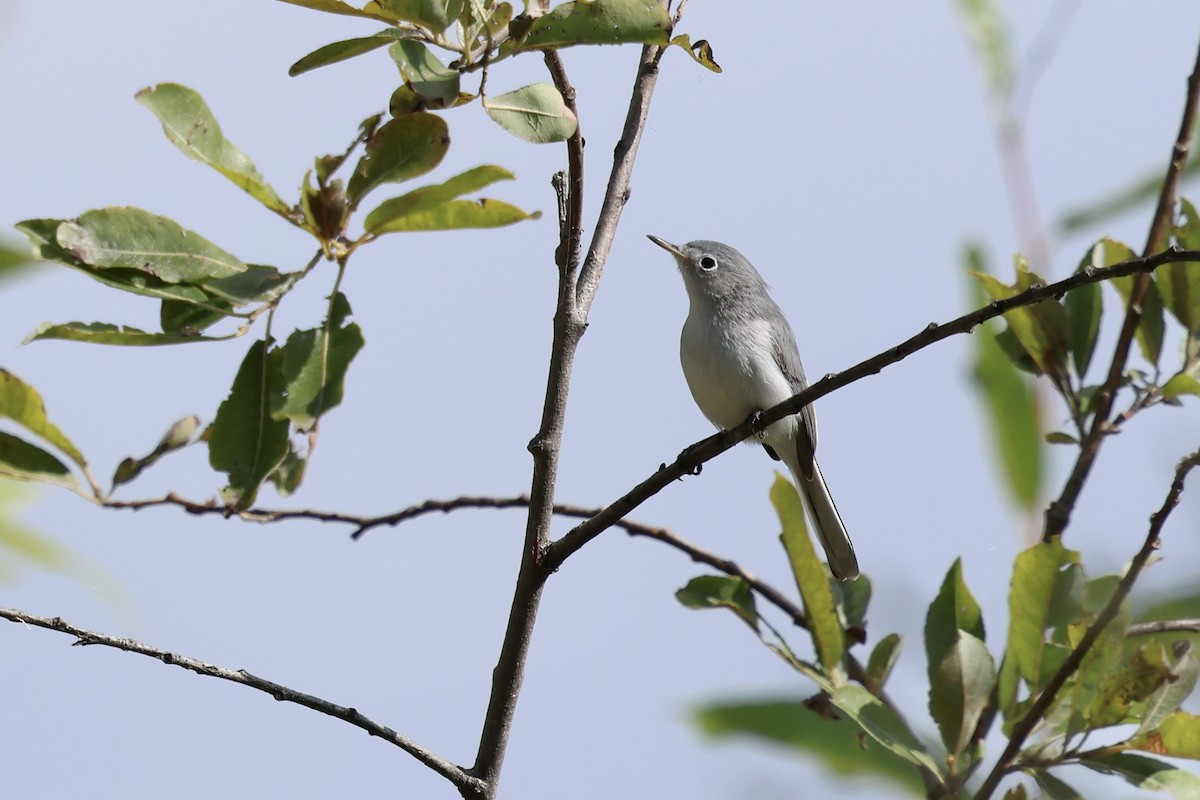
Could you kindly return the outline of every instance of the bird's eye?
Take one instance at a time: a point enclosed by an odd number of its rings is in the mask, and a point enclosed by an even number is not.
[[[703,255],[698,262],[702,270],[709,271],[716,269],[717,265],[716,259],[709,255]]]

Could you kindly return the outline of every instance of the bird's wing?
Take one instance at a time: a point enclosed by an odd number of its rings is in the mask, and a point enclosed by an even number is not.
[[[774,332],[773,347],[775,361],[787,379],[794,393],[802,392],[808,385],[793,334],[789,325],[780,313],[778,321],[770,326]],[[797,439],[797,452],[806,477],[811,479],[814,455],[817,444],[817,424],[811,403],[800,412],[800,430]]]

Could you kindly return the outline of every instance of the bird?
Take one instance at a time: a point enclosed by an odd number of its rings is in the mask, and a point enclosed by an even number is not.
[[[771,298],[768,285],[746,257],[729,245],[703,239],[678,245],[652,235],[647,237],[675,257],[689,298],[689,311],[680,337],[680,358],[684,376],[695,402],[705,417],[722,431],[734,428],[753,416],[786,400],[808,387],[793,330],[777,303]],[[860,570],[853,546],[815,457],[818,425],[811,405],[770,425],[760,435],[761,443],[770,457],[787,465],[834,577],[843,581],[856,577]]]

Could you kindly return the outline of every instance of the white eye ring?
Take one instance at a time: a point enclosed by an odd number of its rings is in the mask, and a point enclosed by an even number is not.
[[[709,271],[716,269],[718,265],[716,259],[709,255],[704,255],[699,260],[699,265],[702,270]]]

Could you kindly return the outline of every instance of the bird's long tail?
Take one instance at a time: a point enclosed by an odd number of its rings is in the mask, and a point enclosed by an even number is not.
[[[806,479],[796,467],[789,463],[796,485],[813,525],[817,537],[826,553],[831,572],[838,580],[849,580],[859,575],[859,567],[852,543],[818,465],[814,459],[811,479]]]

